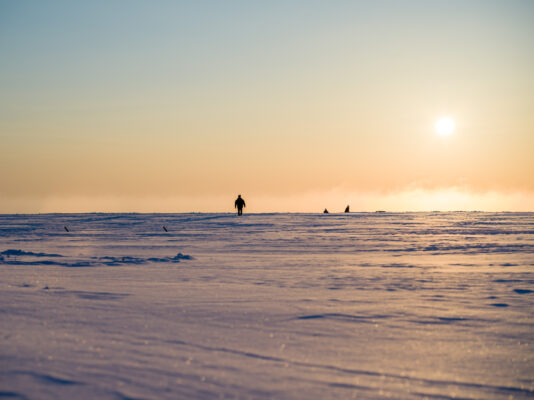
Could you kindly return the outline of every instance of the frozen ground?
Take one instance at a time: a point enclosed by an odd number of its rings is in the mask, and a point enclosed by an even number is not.
[[[220,398],[285,399],[396,398],[405,399],[509,399],[534,398],[534,213],[457,213],[262,214],[238,216],[227,214],[85,214],[0,215],[0,398],[44,399],[204,399]]]

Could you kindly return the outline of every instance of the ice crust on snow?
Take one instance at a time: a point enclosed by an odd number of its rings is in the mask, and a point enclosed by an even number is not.
[[[43,259],[46,258],[65,257],[59,254],[36,253],[13,249],[9,249],[0,253],[0,255],[4,255],[11,258],[4,257],[0,258],[0,263],[12,265],[54,265],[68,267],[92,267],[104,265],[111,266],[118,266],[126,264],[144,264],[149,262],[156,263],[160,263],[164,262],[171,263],[177,263],[181,260],[189,260],[193,259],[190,255],[186,255],[179,253],[173,257],[157,257],[143,258],[127,256],[119,257],[110,256],[83,258],[78,256],[74,261],[66,262]]]
[[[2,252],[0,252],[0,255],[9,257],[10,256],[23,256],[42,257],[62,257],[62,256],[58,254],[36,253],[19,250],[13,249],[9,249]]]
[[[0,215],[0,297],[2,318],[0,328],[0,397],[51,399],[195,399],[228,398],[276,399],[345,398],[372,399],[458,399],[534,398],[534,213],[432,213],[258,214],[238,217],[232,214],[78,214]]]

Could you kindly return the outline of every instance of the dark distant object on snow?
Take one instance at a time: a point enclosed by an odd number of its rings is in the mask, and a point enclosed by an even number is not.
[[[325,208],[323,212],[325,214],[329,213],[329,211]]]
[[[349,205],[346,206],[348,207],[346,207],[344,212],[347,213],[351,212],[349,210]]]
[[[166,232],[168,232],[167,228],[164,226],[163,225],[163,230]]]
[[[243,207],[246,207],[245,201],[242,199],[240,193],[235,201],[235,209],[236,207],[238,211],[238,215],[242,215],[243,209]]]
[[[68,226],[64,226],[64,228],[66,232],[70,232],[68,228],[66,227]]]
[[[384,213],[387,211],[381,210],[378,210],[374,212],[378,213]]]

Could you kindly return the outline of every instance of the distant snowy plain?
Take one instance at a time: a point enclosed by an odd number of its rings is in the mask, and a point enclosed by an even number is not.
[[[534,398],[534,213],[434,213],[246,214],[241,217],[230,214],[78,214],[0,215],[0,397],[18,399],[214,399],[218,398],[259,399],[519,399]]]

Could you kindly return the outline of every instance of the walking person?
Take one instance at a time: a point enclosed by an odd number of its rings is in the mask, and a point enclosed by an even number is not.
[[[235,209],[236,207],[238,211],[238,215],[242,215],[243,209],[246,206],[245,202],[239,193],[237,200],[236,198],[235,203]]]

